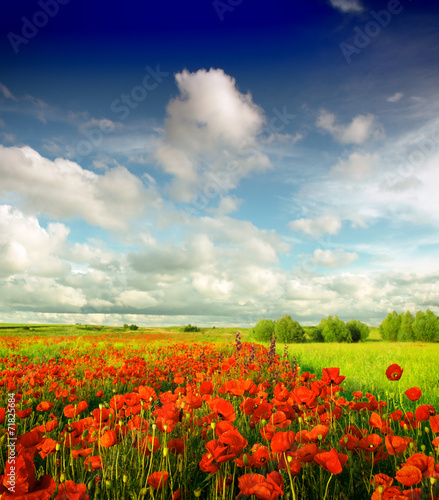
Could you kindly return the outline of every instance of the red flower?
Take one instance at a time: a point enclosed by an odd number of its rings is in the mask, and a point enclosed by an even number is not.
[[[295,441],[295,433],[292,431],[288,431],[284,432],[278,431],[273,437],[271,441],[271,448],[273,452],[277,453],[281,453],[287,451],[291,449]]]
[[[210,409],[222,419],[231,422],[235,421],[235,411],[233,405],[228,401],[222,398],[215,398],[209,403]]]
[[[101,458],[98,454],[97,456],[88,456],[84,462],[84,466],[87,471],[91,467],[92,470],[101,469],[102,467]]]
[[[392,364],[387,368],[386,372],[385,372],[388,379],[392,381],[396,381],[400,379],[403,373],[403,369],[397,364]]]
[[[38,411],[50,411],[53,407],[54,405],[55,404],[47,401],[42,401],[44,402],[39,403],[36,409]]]
[[[371,434],[361,439],[358,443],[359,448],[363,449],[363,450],[371,452],[375,452],[378,448],[381,443],[382,443],[382,439],[379,435],[375,434]]]
[[[315,455],[314,461],[333,474],[337,474],[341,472],[343,467],[348,459],[348,455],[338,453],[333,447],[329,452],[325,452]]]
[[[412,401],[416,401],[419,400],[422,394],[422,390],[416,387],[413,387],[405,391],[405,395]]]
[[[323,368],[322,371],[323,375],[322,377],[322,381],[327,385],[337,385],[344,381],[344,380],[347,377],[343,376],[339,376],[340,368]]]
[[[89,496],[86,493],[86,484],[75,484],[73,480],[69,480],[64,483],[60,484],[57,496],[56,495],[55,500],[69,500],[73,499],[78,500],[89,500]]]
[[[439,415],[435,415],[437,416],[430,416],[430,417],[429,421],[432,432],[436,434],[439,433]]]
[[[390,455],[394,455],[399,453],[403,453],[406,449],[409,443],[407,439],[397,436],[386,435],[385,440],[386,449]]]
[[[155,489],[160,490],[165,486],[168,480],[169,474],[167,471],[161,471],[159,472],[155,472],[150,475],[147,480],[147,484],[151,486]]]
[[[415,453],[407,459],[405,466],[414,466],[418,468],[421,472],[424,477],[429,478],[433,475],[435,465],[434,458],[421,453]]]
[[[410,487],[421,482],[423,478],[422,472],[420,471],[418,467],[408,465],[403,467],[397,471],[395,476],[396,480],[406,486]]]
[[[418,422],[421,422],[429,420],[430,416],[432,416],[436,415],[436,411],[434,407],[432,405],[426,404],[418,407],[415,412],[415,417]]]
[[[114,430],[108,430],[101,436],[100,441],[100,446],[105,447],[109,447],[113,446],[118,443],[116,431]]]

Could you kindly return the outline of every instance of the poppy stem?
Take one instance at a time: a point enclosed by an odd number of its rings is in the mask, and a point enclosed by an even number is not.
[[[332,473],[327,483],[324,496],[323,500],[327,500],[326,499],[328,492],[329,484],[333,476],[333,475]]]

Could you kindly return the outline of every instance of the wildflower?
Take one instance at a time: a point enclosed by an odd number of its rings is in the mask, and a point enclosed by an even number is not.
[[[399,381],[403,373],[403,369],[397,364],[391,364],[387,369],[385,373],[386,373],[387,378],[391,381]]]
[[[150,475],[147,480],[147,484],[151,486],[155,489],[160,490],[164,488],[165,487],[168,480],[169,474],[167,471],[161,471],[159,472],[155,472]]]

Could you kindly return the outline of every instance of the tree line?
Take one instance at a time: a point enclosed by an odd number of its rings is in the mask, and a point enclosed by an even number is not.
[[[380,334],[383,339],[389,341],[397,341],[401,342],[408,341],[439,342],[439,317],[434,314],[431,310],[427,309],[426,311],[417,311],[415,315],[408,311],[399,314],[395,311],[388,314],[384,321],[380,324],[379,329]]]

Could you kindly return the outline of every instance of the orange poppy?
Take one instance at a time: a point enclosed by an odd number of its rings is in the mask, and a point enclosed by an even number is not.
[[[326,470],[327,470],[333,474],[338,474],[342,472],[344,466],[348,459],[348,455],[338,453],[333,447],[329,452],[325,452],[316,454],[314,458],[314,461]]]
[[[271,441],[271,448],[273,452],[277,453],[281,453],[287,451],[291,449],[295,441],[295,432],[291,431],[284,431],[286,432],[278,431],[273,437]]]
[[[159,472],[155,472],[150,475],[147,480],[147,484],[151,486],[155,489],[160,490],[164,488],[165,487],[168,480],[169,474],[167,471],[161,471]]]
[[[413,388],[410,388],[405,391],[405,395],[412,401],[416,401],[419,400],[422,394],[422,390],[416,387],[411,387]]]
[[[109,447],[113,446],[118,443],[117,435],[115,430],[108,430],[104,432],[104,433],[101,437],[99,442],[100,446],[105,447]]]
[[[420,471],[418,467],[414,466],[407,465],[404,466],[396,472],[395,479],[399,482],[406,486],[410,487],[415,485],[421,482],[423,478],[422,472]]]
[[[385,442],[386,448],[389,454],[393,456],[393,455],[404,452],[409,444],[409,441],[403,437],[397,436],[386,435]]]
[[[400,380],[404,370],[397,364],[391,364],[387,369],[385,373],[387,378],[391,381],[396,381]]]
[[[89,500],[89,495],[86,494],[86,484],[75,484],[75,482],[71,480],[67,480],[65,483],[61,483],[58,488],[58,493],[54,500],[68,500],[72,499],[85,500]]]

